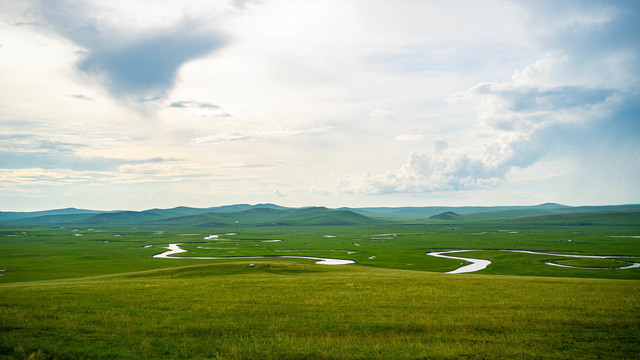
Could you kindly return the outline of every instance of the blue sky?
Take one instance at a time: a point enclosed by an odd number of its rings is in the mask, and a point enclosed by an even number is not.
[[[332,206],[529,205],[552,201],[572,205],[640,203],[640,4],[632,1],[359,1],[258,0],[254,1],[0,1],[0,207],[0,211],[22,211],[69,207],[100,209],[142,209],[183,205],[201,207],[238,203],[276,203],[288,206]]]

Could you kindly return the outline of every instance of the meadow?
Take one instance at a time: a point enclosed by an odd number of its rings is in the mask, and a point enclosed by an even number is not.
[[[111,226],[3,227],[0,231],[0,284],[0,359],[216,359],[414,359],[489,358],[516,359],[627,359],[640,357],[640,269],[605,269],[621,262],[616,260],[559,258],[555,256],[500,252],[496,249],[517,249],[569,254],[631,256],[624,261],[640,262],[640,223],[636,214],[587,214],[567,220],[566,216],[504,220],[412,220],[354,225],[254,226],[231,224],[216,227],[154,226],[141,227]],[[313,260],[272,258],[209,260],[152,258],[174,242],[189,251],[178,256],[303,255],[356,260],[355,264],[336,266],[314,264]],[[482,272],[466,274],[443,274],[460,266],[460,261],[426,256],[425,252],[457,249],[482,249],[463,256],[492,260],[492,264]],[[590,269],[548,266],[549,261],[564,265],[600,268]]]

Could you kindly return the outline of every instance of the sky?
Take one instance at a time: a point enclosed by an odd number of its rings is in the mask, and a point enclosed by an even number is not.
[[[286,206],[392,206],[531,205],[554,202],[570,205],[640,204],[640,37],[640,3],[636,1],[378,0],[245,0],[193,1],[0,0],[0,211],[28,211],[72,207],[104,210],[166,208],[177,206],[206,207],[240,203],[274,203]]]

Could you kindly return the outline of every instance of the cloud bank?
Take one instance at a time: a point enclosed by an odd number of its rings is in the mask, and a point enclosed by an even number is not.
[[[288,201],[288,205],[372,205],[479,204],[530,203],[552,201],[570,204],[640,202],[640,42],[640,5],[632,1],[546,1],[462,0],[454,2],[372,0],[365,2],[340,1],[169,0],[160,2],[126,1],[25,0],[0,2],[0,173],[0,200],[16,209],[67,206],[105,208],[176,206],[209,206],[220,203]]]
[[[640,114],[637,100],[640,95],[640,45],[635,34],[640,33],[640,5],[633,2],[594,2],[590,1],[556,2],[521,2],[531,18],[529,26],[538,44],[547,50],[545,57],[515,72],[509,81],[481,83],[451,97],[454,104],[468,102],[476,104],[477,117],[475,126],[492,139],[474,147],[434,153],[412,153],[407,163],[398,170],[380,174],[367,173],[357,176],[344,176],[337,185],[340,192],[373,194],[441,192],[493,188],[504,183],[510,170],[526,168],[538,162],[560,157],[579,162],[578,158],[594,156],[596,152],[607,152],[607,157],[626,158],[626,163],[636,174],[640,172],[634,160],[640,153],[637,142],[640,137]],[[417,138],[405,135],[398,138],[404,140]]]

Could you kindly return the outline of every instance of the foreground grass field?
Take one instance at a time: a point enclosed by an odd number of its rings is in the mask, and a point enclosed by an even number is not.
[[[0,353],[2,358],[83,359],[180,359],[373,359],[443,359],[447,358],[562,359],[638,358],[640,354],[640,281],[442,274],[351,266],[333,267],[286,261],[256,261],[253,268],[245,261],[230,263],[195,265],[165,270],[142,271],[118,276],[6,284],[0,287]]]

